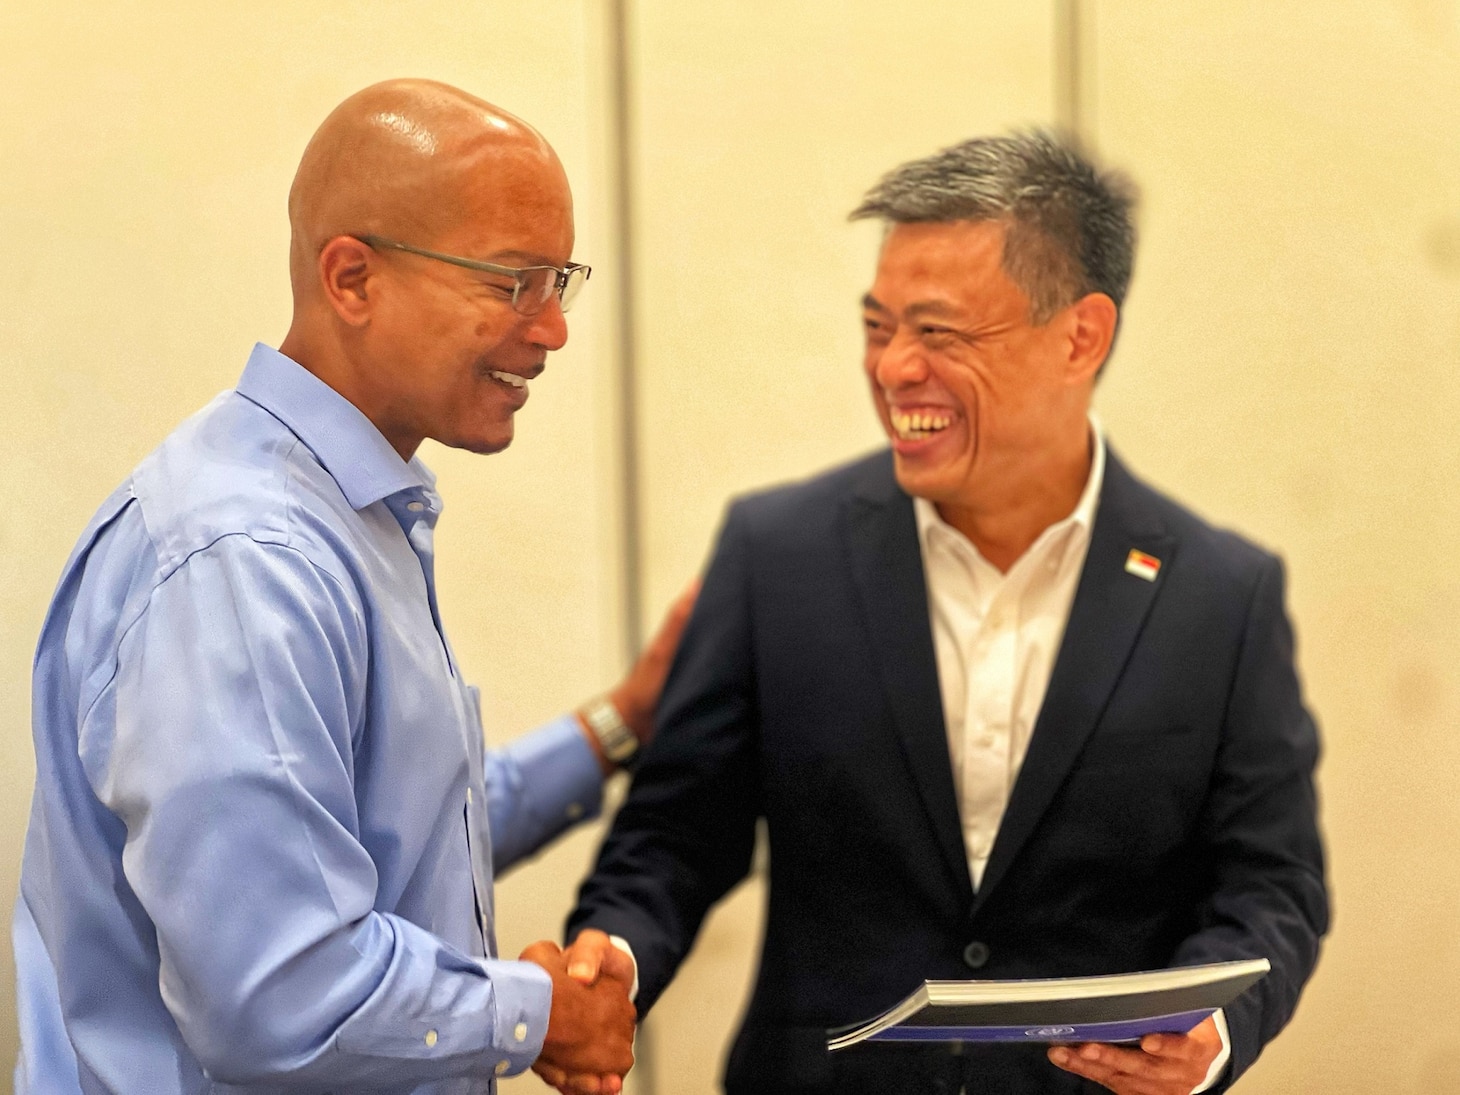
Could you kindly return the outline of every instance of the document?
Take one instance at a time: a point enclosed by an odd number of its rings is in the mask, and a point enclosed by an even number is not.
[[[928,981],[887,1011],[864,1022],[828,1031],[828,1048],[834,1052],[867,1040],[903,1041],[1060,1042],[1135,1042],[1148,1033],[1182,1033],[1191,1029],[1263,977],[1271,969],[1267,958],[1114,975],[1053,979]]]

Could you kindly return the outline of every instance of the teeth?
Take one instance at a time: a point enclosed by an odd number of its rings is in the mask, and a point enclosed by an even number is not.
[[[516,375],[496,370],[491,370],[488,375],[494,379],[516,388],[526,389],[528,385],[528,381],[526,379]]]
[[[907,413],[892,411],[890,417],[895,431],[901,439],[921,439],[946,428],[952,423],[952,417],[947,415],[923,412]]]

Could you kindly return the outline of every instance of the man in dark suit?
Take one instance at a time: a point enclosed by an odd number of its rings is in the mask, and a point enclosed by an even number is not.
[[[867,378],[891,449],[805,482],[732,505],[661,703],[658,729],[569,924],[571,936],[591,927],[626,938],[638,963],[640,1014],[650,1008],[691,946],[706,910],[748,873],[758,818],[769,834],[769,912],[757,982],[725,1073],[728,1092],[1079,1092],[1173,1095],[1228,1087],[1290,1018],[1328,922],[1312,774],[1319,746],[1295,673],[1280,561],[1234,535],[1214,528],[1138,481],[1108,448],[1089,407],[1129,279],[1134,238],[1129,185],[1045,133],[968,142],[891,172],[854,213],[889,226],[864,309]],[[1149,1036],[1138,1046],[862,1046],[828,1055],[826,1030],[884,1010],[927,978],[1078,976],[1257,957],[1273,964],[1265,979],[1188,1034]],[[603,936],[593,932],[577,948],[584,962]]]

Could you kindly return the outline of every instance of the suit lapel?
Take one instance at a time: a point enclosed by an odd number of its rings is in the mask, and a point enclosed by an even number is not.
[[[955,882],[970,900],[972,895],[955,794],[930,624],[921,555],[911,499],[897,487],[889,459],[875,465],[847,503],[847,534],[853,575],[865,616],[870,643],[904,754],[939,848]]]
[[[1177,545],[1150,507],[1142,504],[1142,489],[1110,451],[1086,561],[1046,695],[980,886],[976,908],[1005,874],[1043,815],[1103,712],[1170,569]],[[1153,580],[1126,571],[1133,549],[1161,561]]]

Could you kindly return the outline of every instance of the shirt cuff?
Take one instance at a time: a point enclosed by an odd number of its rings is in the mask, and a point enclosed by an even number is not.
[[[637,966],[637,961],[632,948],[628,941],[624,937],[617,935],[609,935],[608,939],[612,945],[626,954],[633,965],[634,971],[632,983],[628,995],[630,1002],[636,1002],[639,989],[639,978]]]
[[[547,971],[533,963],[520,961],[483,960],[482,964],[491,982],[494,1002],[491,1045],[492,1073],[499,1077],[516,1075],[526,1070],[540,1055],[547,1031],[552,995],[552,983]]]
[[[1229,1029],[1223,1009],[1218,1009],[1213,1016],[1217,1030],[1222,1040],[1222,1049],[1212,1063],[1203,1082],[1193,1090],[1192,1095],[1197,1095],[1210,1089],[1222,1076],[1231,1057],[1231,1046]]]

